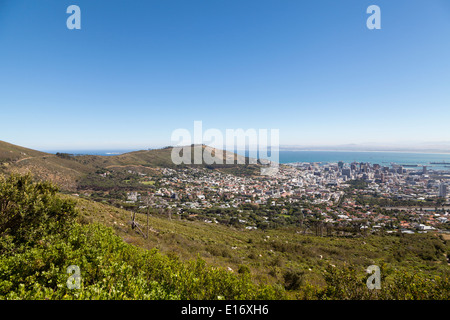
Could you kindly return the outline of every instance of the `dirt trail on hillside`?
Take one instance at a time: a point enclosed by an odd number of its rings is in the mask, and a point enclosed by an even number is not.
[[[37,158],[56,157],[53,155],[44,155],[46,156],[31,157],[23,158],[16,161],[13,163],[17,163],[16,164],[26,160]]]

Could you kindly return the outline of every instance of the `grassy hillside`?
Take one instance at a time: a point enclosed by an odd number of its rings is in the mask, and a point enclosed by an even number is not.
[[[126,243],[114,233],[112,229],[99,224],[80,225],[76,220],[78,212],[72,199],[58,195],[56,187],[46,182],[34,183],[30,175],[25,176],[13,175],[8,178],[0,177],[0,299],[249,299],[275,299],[284,297],[283,290],[268,286],[257,285],[245,274],[235,275],[223,269],[208,266],[199,258],[186,262],[161,254],[156,249],[146,250]],[[76,271],[69,278],[70,270]]]
[[[7,163],[14,162],[28,158],[33,157],[39,157],[49,155],[46,153],[42,152],[22,147],[18,146],[2,141],[0,141],[0,163]]]
[[[278,229],[265,232],[256,230],[248,231],[194,221],[180,221],[162,216],[149,217],[150,235],[147,239],[130,226],[130,212],[87,200],[59,194],[54,186],[46,182],[33,182],[31,176],[12,175],[8,178],[0,177],[0,299],[246,299],[448,299],[450,292],[449,269],[444,255],[449,253],[449,243],[432,234],[355,238],[317,237],[300,234],[294,229]],[[365,270],[371,263],[381,267],[382,287],[379,291],[368,290],[365,283],[367,276]],[[81,278],[79,289],[71,290],[67,285],[68,275],[66,270],[69,265],[79,266]],[[139,216],[138,221],[145,234],[145,216]]]
[[[179,220],[173,216],[171,220],[166,216],[150,216],[149,221],[150,228],[148,240],[130,226],[131,212],[87,200],[79,199],[76,206],[80,211],[80,219],[85,223],[98,223],[112,227],[119,236],[129,243],[147,249],[156,248],[170,256],[176,256],[183,260],[194,259],[198,254],[209,264],[222,267],[235,273],[250,272],[254,281],[265,284],[281,285],[287,288],[297,289],[307,284],[319,287],[326,287],[326,273],[329,267],[343,268],[354,266],[361,277],[369,265],[383,266],[385,275],[401,272],[424,275],[430,277],[437,275],[450,275],[445,255],[450,254],[450,243],[432,234],[378,236],[374,235],[363,238],[349,238],[321,237],[299,234],[295,228],[288,228],[264,231],[258,230],[241,230],[226,226],[196,221]],[[143,214],[136,217],[146,234],[146,218]],[[290,284],[292,276],[298,283]]]
[[[173,149],[172,147],[168,147],[160,149],[144,150],[131,152],[115,156],[81,156],[76,159],[81,163],[99,168],[111,168],[123,166],[134,166],[155,167],[172,168],[176,167],[171,158]],[[194,164],[194,147],[191,147],[191,164],[188,166],[206,166],[212,169],[221,169],[225,168],[229,170],[233,168],[237,168],[242,165],[236,165],[240,161],[245,163],[244,167],[255,169],[259,169],[259,165],[249,165],[249,158],[238,155],[234,153],[216,149],[203,145],[201,150],[211,153],[213,156],[217,153],[222,153],[223,164],[215,164],[209,165],[202,161],[202,164]],[[235,164],[224,164],[227,160],[232,160]],[[177,166],[186,166],[184,163]]]
[[[172,168],[176,166],[171,159],[172,147],[160,149],[136,151],[115,156],[107,156],[85,155],[80,156],[60,155],[50,154],[21,147],[0,141],[0,173],[4,173],[9,174],[15,172],[22,174],[29,172],[33,173],[36,178],[47,181],[51,181],[66,191],[76,191],[80,182],[89,175],[97,171],[106,169],[110,170],[128,168],[126,169],[143,168]],[[248,158],[244,158],[247,164],[243,165],[232,164],[226,165],[208,165],[204,163],[197,165],[193,164],[192,166],[205,166],[211,169],[222,170],[227,173],[249,175],[258,175],[260,171],[259,165],[255,164],[248,164]],[[223,152],[224,159],[229,158],[236,160],[242,157],[232,153],[218,150],[212,152]],[[192,164],[194,153],[192,150]],[[202,149],[210,148],[203,146]]]

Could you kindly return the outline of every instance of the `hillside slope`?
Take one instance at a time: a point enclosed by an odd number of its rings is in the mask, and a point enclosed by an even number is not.
[[[2,141],[0,141],[0,163],[21,161],[21,160],[34,157],[40,157],[50,155],[47,153],[38,151],[22,147]]]
[[[113,228],[117,234],[129,243],[147,249],[156,248],[165,254],[177,256],[183,260],[194,259],[199,255],[210,264],[223,267],[233,272],[249,270],[256,282],[286,285],[286,278],[293,274],[298,276],[301,281],[320,286],[325,285],[324,272],[330,266],[343,267],[354,264],[363,275],[368,265],[384,265],[386,274],[400,270],[411,272],[425,272],[430,275],[437,274],[450,274],[445,258],[445,254],[450,254],[450,244],[431,234],[420,234],[403,237],[374,235],[364,238],[345,238],[327,237],[299,234],[295,227],[263,231],[239,229],[227,226],[199,221],[180,220],[176,215],[171,219],[164,215],[150,215],[149,220],[149,236],[147,240],[135,229],[131,229],[131,212],[104,204],[78,198],[77,203],[81,221],[85,223],[99,223]],[[136,221],[140,224],[142,231],[146,234],[146,216],[137,214]]]
[[[69,191],[76,191],[80,181],[88,175],[104,169],[111,170],[127,167],[128,170],[134,167],[160,168],[173,168],[177,167],[172,161],[171,156],[173,148],[169,147],[161,149],[146,150],[136,151],[114,156],[104,156],[90,155],[72,156],[64,154],[56,155],[29,149],[0,141],[0,173],[4,173],[9,174],[13,172],[17,172],[23,174],[30,171],[37,179],[51,181],[55,183],[64,190]],[[236,164],[212,165],[208,165],[204,163],[197,165],[193,164],[192,166],[205,166],[211,169],[223,170],[225,172],[233,174],[259,174],[261,168],[256,164],[250,164],[248,159],[233,153],[217,150],[203,145],[203,150],[207,149],[213,154],[216,152],[223,152],[225,158],[230,158],[236,161]],[[243,165],[237,164],[238,159],[248,164]],[[193,158],[194,152],[191,152]]]
[[[180,220],[176,214],[173,219],[163,213],[148,217],[149,236],[145,238],[147,217],[142,214],[136,218],[141,230],[131,227],[130,220],[131,212],[81,198],[57,193],[57,189],[49,183],[35,183],[31,176],[14,176],[0,179],[0,199],[5,203],[0,206],[0,299],[220,299],[278,299],[287,297],[301,299],[387,299],[392,300],[415,299],[448,299],[450,290],[450,272],[446,259],[450,244],[434,234],[390,235],[371,235],[364,237],[313,236],[299,233],[295,227],[266,230],[247,230],[198,221]],[[368,264],[380,266],[383,285],[379,291],[368,290],[366,286]],[[80,291],[70,292],[66,286],[68,280],[65,271],[68,265],[78,266],[81,271],[82,286]]]

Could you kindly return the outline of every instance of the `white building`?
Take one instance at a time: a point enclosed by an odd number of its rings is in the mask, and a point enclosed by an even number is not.
[[[128,191],[127,196],[128,201],[135,202],[138,200],[138,193],[136,192],[129,192]]]

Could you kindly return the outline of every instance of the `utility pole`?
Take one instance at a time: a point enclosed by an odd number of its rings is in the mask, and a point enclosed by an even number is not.
[[[144,233],[142,231],[139,225],[136,221],[136,212],[134,212],[133,211],[132,216],[131,220],[132,218],[131,225],[132,229],[137,229],[138,232],[145,238],[146,238]]]
[[[148,240],[149,234],[149,219],[150,209],[151,197],[149,194],[146,199],[147,213],[146,221],[147,225],[147,231],[146,229],[147,238]]]
[[[147,228],[146,232],[147,236],[146,238],[148,239],[149,235],[149,210],[150,208],[147,204]]]

